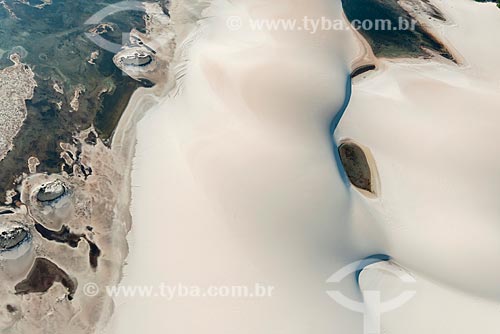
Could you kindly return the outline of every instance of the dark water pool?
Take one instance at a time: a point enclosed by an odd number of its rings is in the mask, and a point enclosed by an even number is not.
[[[59,172],[61,164],[59,142],[71,142],[71,136],[77,131],[85,129],[94,124],[101,137],[106,139],[110,137],[132,93],[141,84],[123,75],[112,62],[113,53],[101,49],[84,35],[93,26],[85,25],[85,21],[97,12],[110,4],[119,2],[114,0],[93,1],[71,0],[53,0],[53,4],[41,8],[34,8],[41,1],[32,1],[31,6],[24,4],[17,0],[5,0],[6,6],[10,8],[16,17],[0,4],[0,69],[11,65],[7,55],[15,51],[23,56],[23,61],[33,68],[38,85],[33,99],[28,102],[28,114],[26,122],[14,142],[15,147],[0,164],[0,201],[4,198],[5,190],[12,188],[13,179],[27,170],[27,159],[31,156],[36,156],[40,161],[39,172]],[[112,23],[114,30],[103,35],[106,39],[118,44],[122,44],[122,36],[133,28],[144,29],[143,13],[136,11],[124,11],[107,17],[105,22]],[[70,104],[75,89],[82,85],[85,89],[80,98],[80,109],[72,113]],[[100,55],[94,65],[89,63],[90,56],[93,51],[99,51]],[[65,90],[63,95],[56,92],[53,88],[55,81]],[[56,104],[63,103],[60,110]]]

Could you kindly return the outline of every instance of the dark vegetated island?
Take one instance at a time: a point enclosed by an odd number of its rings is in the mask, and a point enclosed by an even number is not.
[[[414,31],[401,29],[391,30],[360,30],[361,34],[365,37],[370,44],[376,56],[392,58],[403,57],[416,57],[429,56],[425,49],[434,50],[442,56],[450,60],[454,60],[453,56],[442,43],[424,29],[421,24],[416,24]],[[392,27],[398,27],[400,17],[411,23],[413,18],[398,4],[397,0],[342,0],[344,10],[349,21],[360,20],[360,21],[369,20],[373,22],[376,20],[390,20]],[[433,8],[428,14],[433,17],[440,20],[444,20],[444,16],[439,12],[437,8]]]

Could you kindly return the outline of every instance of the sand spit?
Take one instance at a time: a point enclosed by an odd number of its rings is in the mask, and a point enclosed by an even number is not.
[[[13,10],[9,4],[4,0],[0,0],[0,3],[2,6],[9,14],[13,19],[18,19],[18,18]]]
[[[20,57],[16,54],[12,54],[10,58],[14,65],[0,71],[0,160],[2,160],[13,147],[12,141],[21,128],[26,116],[27,111],[25,101],[31,99],[35,88],[37,84],[34,78],[34,74],[28,65],[21,63]]]

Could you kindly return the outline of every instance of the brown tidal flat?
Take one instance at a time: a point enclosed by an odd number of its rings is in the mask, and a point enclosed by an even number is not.
[[[52,287],[54,283],[61,283],[68,291],[68,297],[71,301],[77,288],[77,282],[73,279],[65,272],[55,264],[49,260],[44,258],[37,258],[31,270],[26,279],[19,283],[15,286],[16,294],[21,294],[38,293],[47,292]]]

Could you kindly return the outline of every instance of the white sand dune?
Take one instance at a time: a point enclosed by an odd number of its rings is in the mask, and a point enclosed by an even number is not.
[[[408,306],[382,320],[387,333],[455,332],[469,333],[476,318],[460,317],[453,326],[439,321],[465,312],[462,308],[473,303],[493,315],[493,299],[498,293],[500,251],[497,196],[500,179],[497,172],[500,162],[495,154],[498,86],[487,82],[494,77],[492,56],[465,41],[478,42],[490,30],[500,25],[500,12],[493,14],[491,6],[466,0],[436,1],[456,24],[437,27],[468,63],[468,68],[427,61],[381,62],[382,70],[354,84],[352,100],[336,133],[336,141],[349,137],[370,148],[377,164],[381,183],[380,199],[367,199],[347,184],[336,163],[329,124],[343,107],[351,64],[362,55],[364,48],[354,33],[347,31],[307,32],[253,31],[247,26],[234,33],[225,26],[229,16],[283,18],[325,16],[342,20],[340,1],[244,0],[231,2],[216,1],[207,9],[196,39],[191,45],[182,90],[174,97],[167,97],[138,124],[138,142],[132,177],[133,186],[131,248],[122,286],[176,284],[207,286],[265,284],[275,288],[272,298],[166,298],[117,297],[115,314],[109,333],[144,333],[363,333],[363,317],[336,304],[325,292],[333,287],[325,281],[342,266],[371,254],[387,253],[418,276],[419,292]],[[356,283],[352,277],[341,286],[344,293],[356,299]],[[455,309],[442,318],[429,310],[452,303]],[[378,284],[379,275],[373,278],[365,271],[360,285]],[[418,320],[429,323],[407,327],[405,321],[419,311]],[[496,322],[488,320],[484,333],[499,329]],[[498,52],[499,42],[486,51]],[[446,284],[465,291],[457,292]],[[471,20],[470,11],[478,14]]]
[[[454,25],[434,25],[463,56],[467,65],[463,67],[428,61],[398,62],[382,61],[382,72],[355,84],[350,104],[336,134],[338,140],[346,136],[369,146],[376,160],[381,181],[382,193],[380,201],[371,205],[382,217],[380,225],[390,245],[388,252],[404,265],[465,290],[491,298],[500,297],[500,268],[494,264],[500,260],[500,211],[497,201],[500,182],[498,149],[500,116],[499,112],[500,70],[493,59],[500,57],[500,36],[490,33],[500,29],[500,13],[492,5],[479,4],[466,0],[457,0],[452,3],[447,1],[436,2],[451,19]],[[490,46],[487,50],[476,48],[478,41]]]
[[[402,291],[410,291],[415,292],[415,297],[402,306],[390,312],[384,313],[381,318],[382,333],[392,334],[407,333],[483,333],[488,334],[498,333],[500,326],[500,319],[498,315],[499,303],[475,296],[428,279],[428,277],[413,274],[416,284],[407,284],[388,272],[393,265],[386,262],[380,262],[366,268],[361,275],[360,280],[361,289],[379,291],[386,301],[401,295]]]
[[[353,225],[366,213],[356,209],[335,162],[329,126],[331,121],[344,104],[351,62],[361,49],[351,32],[298,33],[242,30],[232,33],[226,26],[226,18],[232,15],[259,17],[294,17],[327,15],[337,19],[343,18],[340,2],[322,1],[263,1],[242,1],[234,6],[221,1],[213,4],[189,53],[189,62],[182,92],[175,98],[169,98],[148,113],[139,124],[137,154],[134,162],[132,207],[134,226],[131,233],[131,251],[125,273],[124,286],[164,283],[207,286],[264,284],[276,287],[273,297],[257,299],[219,298],[181,298],[170,300],[159,298],[117,298],[117,312],[112,325],[115,333],[159,332],[170,333],[329,333],[336,329],[346,333],[353,328],[362,331],[362,317],[341,307],[328,297],[326,279],[343,265],[378,250],[374,243],[358,248],[351,236]],[[354,280],[346,283],[346,290],[356,294]]]
[[[498,146],[500,135],[498,128],[500,121],[500,69],[495,65],[500,55],[500,36],[494,32],[500,31],[500,12],[491,4],[481,4],[465,0],[434,1],[450,19],[451,24],[432,23],[432,29],[461,55],[465,65],[459,67],[446,63],[422,61],[381,61],[382,70],[354,84],[352,100],[336,133],[336,139],[349,138],[368,146],[373,154],[378,168],[381,186],[381,199],[369,204],[388,245],[385,251],[417,277],[417,295],[408,305],[383,317],[382,326],[386,333],[499,333],[500,323],[496,314],[500,306],[500,267],[500,210],[497,202],[500,185]],[[402,285],[385,276],[367,274],[361,277],[361,287],[381,286],[383,293]]]

